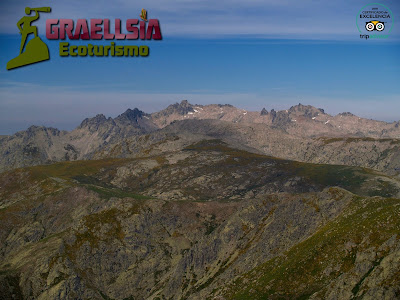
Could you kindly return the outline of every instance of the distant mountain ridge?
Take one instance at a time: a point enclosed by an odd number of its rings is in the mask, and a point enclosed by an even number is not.
[[[149,114],[136,108],[127,110],[115,118],[107,117],[102,114],[86,119],[75,129],[69,132],[40,126],[32,126],[11,136],[0,137],[0,171],[21,167],[63,161],[113,157],[129,157],[150,150],[154,145],[173,136],[192,141],[207,138],[220,138],[234,146],[238,144],[251,148],[255,151],[278,157],[303,161],[354,165],[368,167],[383,171],[392,171],[400,166],[395,162],[399,156],[400,122],[389,123],[361,118],[347,112],[333,116],[326,114],[323,109],[301,104],[279,111],[262,109],[258,112],[241,109],[228,104],[195,105],[185,100],[179,103],[172,104],[163,110]],[[340,149],[350,151],[345,155],[340,155]],[[357,151],[367,153],[368,161],[364,154],[357,155]],[[178,141],[170,147],[180,147]],[[177,122],[183,122],[184,126],[178,126]]]

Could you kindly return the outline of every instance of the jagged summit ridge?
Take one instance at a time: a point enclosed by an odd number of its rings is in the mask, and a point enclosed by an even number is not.
[[[294,113],[303,115],[303,116],[311,118],[319,115],[320,114],[325,114],[324,110],[320,108],[316,108],[310,105],[304,105],[300,103],[298,105],[294,106],[293,106],[287,111],[290,113]]]
[[[160,142],[167,138],[166,135],[180,136],[184,139],[191,139],[195,136],[219,138],[252,148],[269,155],[302,161],[327,162],[326,157],[330,151],[338,152],[342,148],[327,150],[335,141],[347,147],[353,143],[369,143],[361,146],[369,153],[362,154],[356,159],[349,160],[346,155],[334,154],[339,158],[334,163],[355,164],[378,169],[383,171],[399,167],[400,155],[395,154],[400,136],[400,122],[389,123],[361,118],[347,112],[333,116],[328,114],[322,109],[300,103],[285,110],[274,110],[249,111],[227,104],[214,104],[206,105],[192,104],[186,99],[178,103],[169,105],[166,109],[149,114],[137,108],[127,110],[115,118],[107,117],[102,113],[90,118],[86,118],[76,129],[69,132],[41,126],[32,126],[27,130],[19,132],[11,136],[2,137],[0,141],[0,171],[18,167],[74,159],[91,159],[95,157],[127,157],[150,146],[152,140]],[[383,160],[379,160],[380,151],[387,151],[394,154],[386,155]],[[126,143],[127,138],[131,140],[132,146]],[[374,139],[383,139],[380,143]],[[30,145],[28,151],[26,151],[26,145]]]
[[[169,105],[167,108],[159,112],[160,115],[168,116],[175,113],[180,115],[184,115],[190,112],[194,112],[193,105],[191,104],[186,100],[182,100],[181,103],[177,103]]]
[[[131,121],[138,122],[138,119],[140,119],[145,115],[146,115],[145,113],[137,108],[132,109],[128,109],[123,113],[116,118],[116,120],[123,121],[128,120],[126,121]]]
[[[104,114],[97,114],[95,117],[91,118],[87,118],[82,121],[82,123],[77,127],[80,129],[87,128],[90,130],[97,130],[100,128],[99,127],[108,122],[114,125],[116,125],[111,117],[108,118],[108,120]]]

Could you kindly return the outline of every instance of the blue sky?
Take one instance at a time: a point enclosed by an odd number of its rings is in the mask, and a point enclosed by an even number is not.
[[[276,109],[285,109],[300,102],[323,108],[330,114],[349,111],[364,117],[389,121],[400,120],[400,5],[398,1],[380,1],[391,9],[395,17],[395,25],[388,40],[361,40],[355,22],[357,12],[370,1],[318,1],[306,0],[226,1],[222,2],[185,0],[159,1],[73,1],[48,4],[44,1],[6,1],[1,2],[0,35],[0,134],[10,134],[34,124],[50,126],[68,130],[77,126],[83,118],[101,113],[114,117],[128,108],[137,107],[147,112],[154,112],[183,99],[199,104],[228,103],[247,110]],[[146,58],[106,58],[58,57],[59,41],[48,41],[45,37],[44,21],[48,18],[122,18],[137,18],[142,8],[146,8],[150,18],[160,19],[163,41],[114,41],[118,44],[137,44],[150,46],[150,56]],[[20,40],[15,24],[23,14],[25,6],[47,6],[53,7],[50,15],[43,14],[38,25],[39,34],[49,47],[51,57],[49,61],[9,71],[5,67],[7,62],[18,54]],[[68,41],[73,45],[83,42]],[[109,44],[109,40],[100,44]]]

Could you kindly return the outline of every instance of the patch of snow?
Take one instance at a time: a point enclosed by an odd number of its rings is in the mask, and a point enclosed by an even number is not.
[[[145,116],[144,117],[144,118],[149,119],[149,117]]]
[[[312,117],[313,120],[317,119],[315,118],[317,117]]]
[[[297,120],[295,119],[290,120],[293,122],[297,122]]]
[[[248,112],[244,112],[243,115],[246,115],[247,113]]]
[[[324,123],[325,124],[327,124],[331,121],[329,120]]]
[[[189,115],[193,115],[193,112],[188,112]]]
[[[197,114],[199,111],[195,109],[194,110]]]

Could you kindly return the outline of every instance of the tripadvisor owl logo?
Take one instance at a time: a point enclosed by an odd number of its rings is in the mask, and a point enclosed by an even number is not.
[[[38,35],[38,28],[31,24],[39,19],[39,12],[44,13],[48,13],[52,10],[50,7],[43,7],[35,8],[25,7],[25,15],[16,24],[18,28],[21,35],[21,42],[20,46],[19,55],[7,63],[7,70],[47,60],[49,59],[49,51],[47,45],[42,41]],[[33,38],[26,44],[27,39],[33,34]],[[36,14],[31,15],[32,11]]]
[[[360,33],[360,38],[368,40],[369,39],[384,39],[388,38],[391,31],[393,27],[394,21],[394,17],[390,9],[386,6],[382,4],[376,3],[371,3],[366,5],[360,9],[357,15],[356,23],[358,30]]]

